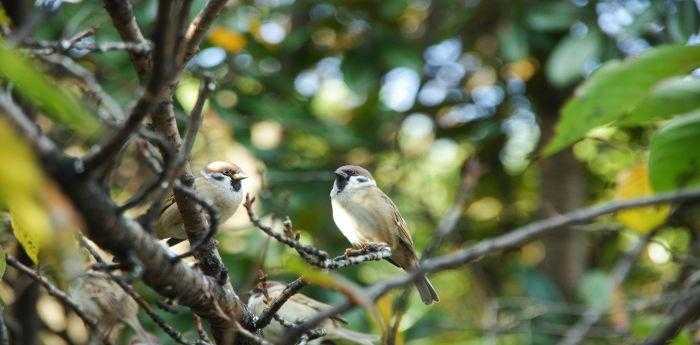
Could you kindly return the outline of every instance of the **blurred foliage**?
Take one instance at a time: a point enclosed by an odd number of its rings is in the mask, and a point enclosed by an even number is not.
[[[700,66],[699,10],[691,0],[549,0],[545,1],[467,0],[308,1],[260,0],[230,2],[175,92],[178,116],[191,109],[201,74],[214,76],[219,87],[208,103],[202,132],[195,148],[195,166],[212,159],[228,159],[240,164],[252,176],[250,188],[259,195],[261,211],[273,224],[288,214],[304,241],[337,254],[348,246],[331,221],[329,198],[333,168],[346,163],[365,165],[401,209],[419,251],[432,240],[433,230],[456,196],[464,160],[479,159],[485,171],[463,212],[457,229],[441,250],[443,254],[539,218],[548,205],[541,200],[541,147],[548,153],[570,148],[585,171],[585,204],[676,189],[698,182],[698,80],[693,70]],[[591,344],[633,343],[652,333],[673,303],[670,289],[682,286],[697,236],[697,212],[679,218],[650,244],[621,288],[610,289],[609,271],[640,234],[666,219],[669,210],[665,207],[627,211],[616,218],[607,216],[586,227],[589,255],[573,301],[539,268],[547,250],[540,240],[461,269],[438,274],[433,279],[443,301],[427,308],[413,295],[399,329],[405,344],[554,344],[589,306],[607,311],[588,337]],[[70,153],[87,151],[98,122],[83,111],[100,107],[88,94],[79,101],[83,84],[2,46],[0,50],[0,72],[23,97],[38,107],[37,122]],[[297,255],[250,227],[241,211],[219,233],[220,247],[235,286],[247,292],[261,267],[274,279],[289,280],[308,270],[303,264],[291,265]],[[97,42],[120,40],[98,0],[66,3],[37,27],[36,38],[58,40],[95,26]],[[125,52],[74,56],[125,109],[133,104],[138,80]],[[314,272],[315,285],[303,292],[332,304],[344,297],[328,288],[338,277],[366,285],[400,273],[386,262],[372,262],[331,274]],[[134,156],[126,155],[112,179],[114,197],[122,201],[139,188],[149,175]],[[380,331],[370,315],[385,321],[396,294],[391,294],[370,313],[357,309],[346,316],[354,329]],[[157,6],[154,0],[133,0],[138,22],[150,36]],[[163,315],[189,335],[195,334],[188,314]],[[148,320],[144,320],[147,328],[169,345],[171,341]],[[544,125],[561,114],[553,140]],[[0,150],[6,161],[24,162],[21,154]],[[674,343],[687,345],[695,335],[686,331]],[[39,70],[58,75],[56,88]],[[5,197],[18,183],[0,187]],[[196,0],[194,10],[202,8],[204,1]],[[155,298],[146,288],[141,289],[151,299]]]

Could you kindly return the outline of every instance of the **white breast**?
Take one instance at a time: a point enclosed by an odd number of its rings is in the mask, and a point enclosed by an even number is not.
[[[359,228],[356,219],[341,205],[339,201],[331,199],[333,219],[336,225],[349,242],[354,245],[363,242]]]

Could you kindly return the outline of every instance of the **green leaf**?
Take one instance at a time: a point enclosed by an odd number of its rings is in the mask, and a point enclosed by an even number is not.
[[[6,270],[7,263],[6,262],[6,254],[4,250],[0,250],[0,280],[3,277]]]
[[[589,31],[586,35],[582,36],[569,35],[560,41],[551,54],[546,66],[546,74],[548,79],[555,85],[561,87],[566,86],[583,77],[586,64],[595,61],[600,54],[601,40],[599,33],[595,31]]]
[[[528,26],[534,30],[546,32],[551,31],[559,31],[568,30],[575,21],[579,19],[578,8],[573,4],[566,1],[551,1],[549,2],[539,2],[530,6],[525,19]]]
[[[662,119],[666,119],[678,114],[686,113],[694,110],[700,108],[700,78],[686,77],[675,77],[661,82],[654,86],[650,94],[646,97],[631,111],[619,120],[621,125],[638,125],[647,123]]]
[[[4,41],[0,40],[0,77],[12,83],[19,93],[42,110],[45,115],[62,124],[67,126],[79,134],[90,137],[96,134],[100,127],[96,119],[89,114],[73,96],[62,88],[58,86],[35,67],[36,63],[16,50],[8,46]]]
[[[545,155],[553,154],[584,137],[589,130],[613,122],[636,107],[641,101],[645,99],[655,84],[664,79],[671,77],[685,74],[700,66],[700,46],[689,46],[667,45],[651,49],[636,58],[623,61],[612,61],[604,65],[587,80],[582,86],[577,89],[573,98],[569,100],[563,108],[554,138],[548,144],[544,150]]]
[[[675,118],[653,135],[651,140],[650,149],[649,165],[650,181],[655,191],[662,192],[700,184],[700,150],[694,149],[700,147],[700,110],[680,117]]]

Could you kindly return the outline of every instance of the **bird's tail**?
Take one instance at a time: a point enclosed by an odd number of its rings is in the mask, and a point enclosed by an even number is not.
[[[440,301],[437,293],[429,279],[424,275],[420,275],[414,283],[424,304],[429,305]]]
[[[327,329],[328,332],[327,337],[330,340],[335,340],[354,344],[363,345],[374,345],[379,341],[379,337],[375,335],[368,334],[357,332],[341,327],[335,327],[331,329]]]

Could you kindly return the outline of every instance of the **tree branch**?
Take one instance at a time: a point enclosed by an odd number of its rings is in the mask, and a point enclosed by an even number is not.
[[[628,276],[635,262],[641,253],[660,227],[658,227],[638,241],[633,248],[628,251],[615,265],[610,275],[610,283],[611,289],[616,289]],[[578,345],[583,341],[590,330],[602,317],[605,310],[599,307],[589,307],[585,312],[580,320],[566,332],[563,339],[557,344],[561,345]]]
[[[255,322],[254,329],[262,329],[267,327],[277,313],[286,302],[306,285],[306,283],[302,278],[298,278],[287,285],[279,296],[261,313],[259,318]]]
[[[614,201],[597,206],[577,210],[535,222],[515,229],[505,234],[479,242],[467,248],[459,250],[454,253],[432,258],[422,263],[420,269],[365,288],[362,293],[370,300],[375,301],[392,289],[409,284],[423,274],[456,268],[490,254],[523,245],[555,230],[565,226],[587,222],[603,215],[614,213],[621,210],[666,203],[692,201],[700,200],[700,189],[690,189],[656,195],[642,198]],[[348,300],[320,313],[308,320],[298,327],[289,330],[285,336],[285,345],[290,345],[306,331],[314,328],[329,317],[348,311],[353,307],[354,301]],[[700,298],[693,302],[697,309],[692,311],[700,313]]]
[[[103,0],[104,7],[110,16],[115,27],[124,41],[136,44],[144,44],[146,41],[136,21],[130,0]],[[129,51],[130,56],[133,63],[136,68],[139,78],[145,78],[151,69],[151,62],[149,54],[133,51]]]
[[[228,1],[229,0],[209,0],[206,5],[196,16],[188,28],[185,34],[185,41],[184,48],[178,52],[177,59],[178,65],[184,65],[198,49],[206,33],[217,16],[221,13]]]
[[[102,334],[98,327],[97,322],[88,315],[80,308],[78,304],[71,300],[69,296],[51,283],[48,280],[32,269],[24,265],[12,256],[7,255],[6,260],[8,264],[27,276],[36,281],[44,287],[50,295],[56,298],[76,313],[94,333],[99,334],[99,337],[107,344],[111,344],[107,334]]]
[[[279,233],[273,230],[270,226],[264,225],[256,215],[253,209],[254,198],[247,194],[244,204],[252,224],[269,236],[286,245],[296,250],[299,255],[308,263],[317,267],[325,269],[337,269],[358,264],[367,261],[375,261],[384,259],[391,256],[391,251],[389,247],[383,244],[379,244],[365,248],[349,255],[350,253],[333,258],[326,252],[309,245],[305,245],[290,236],[293,231],[289,222],[285,223],[285,234]]]

